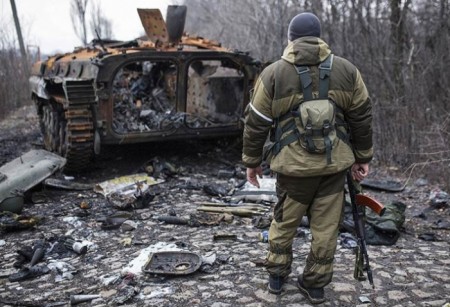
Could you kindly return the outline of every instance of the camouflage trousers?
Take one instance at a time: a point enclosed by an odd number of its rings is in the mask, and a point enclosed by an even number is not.
[[[339,225],[343,215],[345,171],[332,175],[304,178],[287,176],[278,174],[277,183],[277,192],[279,200],[274,209],[274,215],[269,232],[269,251],[266,258],[266,267],[269,274],[284,277],[290,274],[293,254],[292,249],[293,240],[303,216],[308,215],[312,237],[310,251],[303,272],[303,280],[306,287],[323,287],[331,282],[333,271],[333,261],[336,248]]]

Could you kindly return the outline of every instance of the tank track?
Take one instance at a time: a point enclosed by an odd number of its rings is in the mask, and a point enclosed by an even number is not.
[[[71,171],[77,171],[86,168],[92,160],[94,156],[94,140],[92,111],[88,109],[75,109],[65,111],[66,122],[64,132],[64,139],[62,151],[63,156],[68,160],[65,169]]]
[[[88,167],[94,156],[94,122],[92,108],[92,102],[96,100],[93,92],[92,85],[81,82],[74,84],[66,84],[68,100],[64,97],[53,96],[52,100],[43,104],[41,114],[41,127],[44,138],[44,145],[45,149],[57,153],[67,159],[65,167],[65,171],[74,172],[80,171]]]

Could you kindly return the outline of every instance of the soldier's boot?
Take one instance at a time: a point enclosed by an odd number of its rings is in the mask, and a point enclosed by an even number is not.
[[[301,274],[298,278],[297,285],[302,294],[313,304],[319,304],[325,302],[324,288],[308,288],[304,286],[303,281],[303,277]]]
[[[282,290],[282,287],[285,282],[287,278],[285,277],[273,275],[269,275],[269,279],[268,290],[270,293],[278,295],[281,294]]]

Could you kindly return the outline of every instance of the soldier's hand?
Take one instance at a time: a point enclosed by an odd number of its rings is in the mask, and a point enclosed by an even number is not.
[[[259,166],[255,168],[247,168],[247,181],[251,184],[259,188],[260,186],[257,177],[258,175],[261,179],[262,177],[262,170],[261,166]]]
[[[369,164],[367,163],[356,163],[352,165],[351,172],[353,180],[355,180],[359,182],[363,180],[368,175],[369,171]]]

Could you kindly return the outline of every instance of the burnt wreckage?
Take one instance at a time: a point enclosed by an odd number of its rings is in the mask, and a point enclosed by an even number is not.
[[[52,56],[34,64],[30,81],[33,99],[36,104],[46,149],[59,154],[67,159],[66,170],[78,170],[84,168],[100,150],[102,144],[120,144],[204,137],[216,137],[239,134],[242,129],[242,117],[244,109],[249,100],[249,92],[260,68],[258,62],[245,53],[224,48],[219,43],[199,37],[194,37],[183,34],[186,11],[186,6],[168,6],[166,23],[158,9],[137,9],[147,37],[126,42],[94,40],[89,46],[76,48],[74,52]]]

